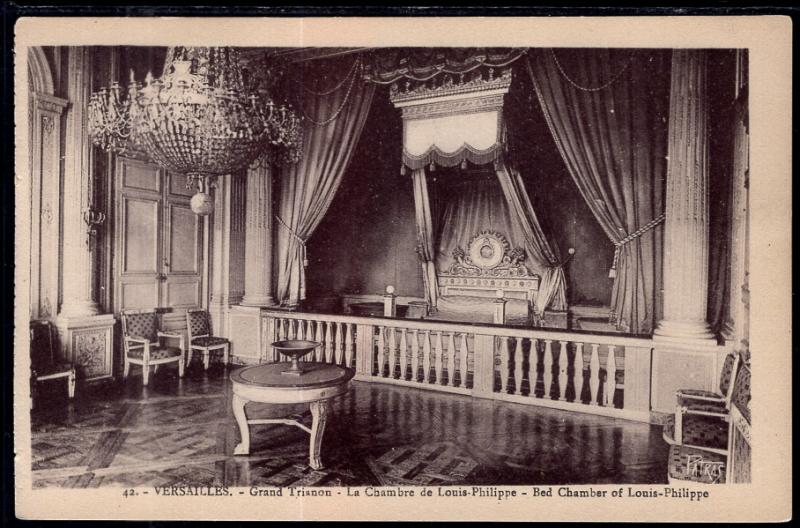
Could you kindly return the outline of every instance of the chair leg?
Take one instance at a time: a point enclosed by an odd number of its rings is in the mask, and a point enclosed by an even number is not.
[[[209,349],[205,349],[204,351],[203,349],[203,354],[204,370],[208,370],[210,362],[210,351]]]
[[[129,374],[130,368],[130,363],[128,360],[127,355],[124,359],[124,361],[123,378],[127,378]]]
[[[178,362],[178,373],[180,378],[184,377],[184,372],[185,366],[183,357],[181,355],[181,357]]]
[[[159,364],[155,364],[154,366],[153,364],[153,373],[156,374],[157,374],[159,368]]]
[[[187,356],[186,363],[187,366],[191,364],[191,362],[193,354],[193,349],[190,347],[187,352]]]
[[[142,365],[143,385],[146,386],[148,385],[149,377],[149,365],[146,361]]]
[[[223,361],[226,366],[229,362],[229,344],[225,344],[223,351]]]
[[[75,394],[76,374],[74,370],[72,370],[68,378],[68,398],[73,399]]]

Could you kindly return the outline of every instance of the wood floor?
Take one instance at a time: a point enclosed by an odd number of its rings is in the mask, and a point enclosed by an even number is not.
[[[173,369],[161,368],[144,390],[137,372],[125,382],[84,388],[72,403],[66,404],[61,385],[52,384],[52,394],[45,394],[32,415],[32,450],[34,487],[159,486],[163,485],[294,486],[439,485],[459,484],[490,485],[622,483],[666,483],[667,446],[661,439],[661,428],[627,421],[385,385],[352,382],[352,391],[334,401],[323,444],[324,471],[313,471],[307,466],[308,436],[298,428],[276,425],[252,426],[251,456],[231,456],[239,435],[231,413],[229,371],[216,364],[206,373],[196,361],[180,381]],[[301,412],[305,409],[249,404],[247,413],[273,416]]]

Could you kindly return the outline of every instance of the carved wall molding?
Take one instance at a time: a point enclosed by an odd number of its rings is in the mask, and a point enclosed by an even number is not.
[[[512,68],[506,68],[500,71],[500,76],[495,76],[495,68],[488,68],[485,72],[480,70],[475,71],[470,74],[455,75],[451,74],[445,75],[431,81],[421,82],[406,81],[402,83],[393,83],[390,88],[390,98],[393,104],[467,94],[473,95],[477,93],[496,90],[507,91],[512,81]]]
[[[70,103],[67,100],[47,94],[38,92],[34,92],[33,97],[35,108],[43,112],[47,112],[61,115]]]
[[[433,102],[411,106],[406,106],[402,108],[402,119],[421,119],[458,114],[465,114],[490,111],[500,111],[503,107],[504,94],[494,94],[494,95],[474,97],[466,99],[459,99]]]

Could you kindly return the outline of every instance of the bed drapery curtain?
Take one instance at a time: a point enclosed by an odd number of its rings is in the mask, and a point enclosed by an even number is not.
[[[547,308],[560,311],[566,310],[566,281],[557,246],[549,242],[542,229],[531,202],[520,172],[511,164],[499,160],[495,165],[498,181],[508,204],[510,212],[514,216],[522,230],[526,241],[526,249],[531,257],[542,265],[544,269],[542,273],[540,284],[535,300],[535,312],[540,316]]]
[[[528,67],[540,104],[561,156],[590,209],[617,250],[610,275],[614,278],[611,303],[611,318],[620,330],[633,333],[650,333],[660,310],[656,297],[661,287],[661,260],[662,234],[658,226],[663,217],[664,185],[666,165],[668,100],[668,82],[656,74],[668,57],[658,51],[600,50],[571,50],[568,61],[553,49],[536,49],[529,52]]]
[[[353,66],[354,72],[334,89],[317,92],[305,90],[301,98],[304,115],[302,157],[298,164],[282,166],[276,218],[276,250],[277,267],[276,296],[281,305],[295,306],[305,298],[305,244],[327,211],[343,177],[361,133],[368,114],[375,88],[375,84],[363,82],[359,58],[359,63]]]
[[[424,167],[413,171],[412,176],[414,195],[417,236],[417,252],[421,261],[425,299],[431,309],[436,310],[438,303],[438,281],[435,261],[436,249],[436,227],[434,226],[428,187],[427,178]]]

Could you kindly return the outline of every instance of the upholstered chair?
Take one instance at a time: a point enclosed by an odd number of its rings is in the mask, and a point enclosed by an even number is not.
[[[155,371],[162,364],[174,362],[178,362],[178,373],[181,378],[184,373],[184,335],[168,333],[161,331],[159,317],[155,310],[122,311],[123,346],[124,350],[124,368],[123,377],[127,377],[131,364],[142,365],[143,385],[148,385],[149,377],[149,367],[153,366]],[[179,340],[179,347],[169,346],[162,343],[162,338],[171,338]]]
[[[726,431],[726,446],[724,450],[702,448],[686,444],[675,444],[670,447],[668,465],[668,480],[672,485],[688,481],[707,484],[738,483],[747,483],[751,482],[750,455],[750,382],[751,375],[749,367],[745,365],[740,368],[733,386],[730,413]]]
[[[727,419],[730,409],[733,386],[732,381],[739,365],[739,353],[729,353],[726,357],[721,370],[719,384],[719,392],[690,389],[683,389],[676,391],[677,403],[675,415],[671,417],[664,426],[663,433],[664,440],[670,444],[678,444],[695,441],[702,447],[707,447],[724,450],[727,442]]]
[[[229,360],[230,341],[226,338],[213,336],[208,311],[196,310],[194,311],[187,311],[186,316],[187,328],[189,339],[189,343],[187,363],[191,363],[193,352],[195,350],[202,354],[204,367],[207,371],[210,361],[210,352],[216,350],[221,350],[223,353],[223,363],[227,365]]]
[[[38,382],[62,378],[67,378],[67,394],[70,399],[74,398],[76,381],[76,372],[73,364],[56,358],[53,337],[53,327],[49,321],[39,320],[30,322],[31,381],[31,405],[32,409],[35,400],[34,396]]]

